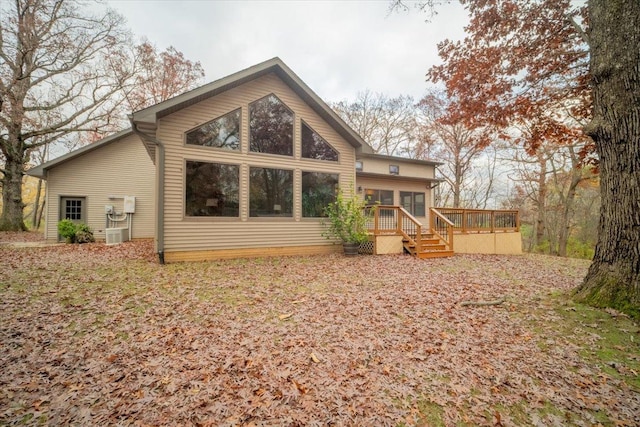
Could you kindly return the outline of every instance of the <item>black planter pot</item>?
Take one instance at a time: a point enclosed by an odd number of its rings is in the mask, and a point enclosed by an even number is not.
[[[347,256],[353,256],[358,255],[358,252],[360,245],[359,243],[345,243],[347,242],[343,243],[344,255]]]

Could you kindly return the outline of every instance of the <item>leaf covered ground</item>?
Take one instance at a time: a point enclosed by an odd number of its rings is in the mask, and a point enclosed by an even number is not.
[[[449,259],[420,260],[407,256],[311,256],[157,265],[150,242],[141,241],[108,247],[102,244],[31,247],[0,246],[0,425],[265,425],[318,426],[385,425],[393,426],[558,425],[640,425],[640,337],[638,326],[619,313],[596,310],[573,304],[567,296],[585,274],[589,262],[532,255],[515,256],[459,255]],[[502,304],[481,306],[460,303],[503,300]]]

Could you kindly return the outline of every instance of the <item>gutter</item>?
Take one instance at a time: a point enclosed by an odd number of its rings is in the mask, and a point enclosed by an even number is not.
[[[164,254],[164,189],[165,167],[165,148],[163,143],[156,138],[146,134],[139,130],[136,123],[133,120],[133,116],[128,116],[134,133],[144,140],[154,144],[157,148],[157,165],[158,170],[157,181],[156,219],[156,229],[157,251],[159,259],[159,263],[165,265]]]

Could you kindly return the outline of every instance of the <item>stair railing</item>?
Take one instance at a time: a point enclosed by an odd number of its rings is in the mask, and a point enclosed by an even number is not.
[[[433,233],[443,241],[444,241],[448,249],[449,250],[453,251],[453,239],[454,223],[452,222],[438,211],[438,210],[434,208],[430,208],[430,225]]]
[[[369,230],[375,235],[402,235],[409,243],[417,248],[421,247],[423,225],[405,209],[399,206],[387,205],[377,205],[373,217],[373,224],[369,224]]]

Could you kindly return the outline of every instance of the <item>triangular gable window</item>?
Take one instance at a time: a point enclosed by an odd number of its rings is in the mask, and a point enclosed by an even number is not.
[[[301,135],[302,137],[302,157],[305,158],[338,162],[338,152],[325,140],[316,132],[303,122],[302,123]]]
[[[284,103],[274,95],[271,94],[250,104],[249,109],[250,117],[249,122],[250,144],[250,151],[264,153],[291,156],[293,155],[293,128],[294,114]]]
[[[241,108],[231,112],[204,124],[197,128],[186,133],[186,144],[195,145],[233,150],[240,150],[240,126]]]

